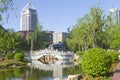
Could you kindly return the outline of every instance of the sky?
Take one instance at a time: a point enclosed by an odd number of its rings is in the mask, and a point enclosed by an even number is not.
[[[80,18],[84,16],[85,14],[89,13],[91,7],[96,6],[96,5],[101,7],[103,10],[105,15],[108,15],[109,11],[110,8],[115,7],[119,9],[120,9],[120,0],[30,0],[35,9],[37,10],[38,20],[38,22],[44,27],[41,29],[49,31],[62,32],[67,32],[67,28],[70,27],[72,30],[72,28],[77,22],[78,18]],[[14,5],[16,9],[9,11],[8,12],[3,14],[3,19],[2,23],[6,29],[11,28],[12,28],[16,31],[19,31],[20,29],[20,18],[21,12],[24,7],[28,2],[29,0],[12,0],[14,1]],[[6,16],[8,13],[9,14],[9,18],[7,23]]]

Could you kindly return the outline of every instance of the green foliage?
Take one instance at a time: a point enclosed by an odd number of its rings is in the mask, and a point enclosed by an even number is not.
[[[88,74],[93,76],[102,75],[106,73],[107,73],[111,66],[112,61],[110,56],[106,54],[106,51],[102,49],[98,48],[91,48],[93,49],[88,49],[90,50],[86,51],[82,58],[81,63],[83,72],[84,72]]]
[[[73,67],[66,68],[64,73],[66,74],[64,75],[68,75],[81,74],[83,77],[85,75],[82,70],[81,65],[77,65]]]
[[[118,61],[118,57],[119,53],[118,52],[114,50],[109,50],[111,51],[107,51],[107,53],[111,58],[113,63]]]
[[[24,58],[24,54],[19,52],[17,53],[15,53],[14,58],[14,59],[18,61],[22,61]]]
[[[76,54],[81,55],[85,54],[84,53],[84,51],[76,51]]]
[[[114,30],[113,38],[111,42],[111,48],[117,50],[119,50],[120,48],[120,25],[118,26],[117,27],[115,31]]]
[[[49,34],[44,31],[41,31],[42,26],[41,25],[37,25],[37,26],[36,30],[32,32],[32,33],[27,36],[27,42],[30,48],[30,50],[37,50],[44,49],[47,43],[48,45],[50,43],[48,39],[49,39]]]
[[[48,41],[49,35],[45,32],[43,31],[41,32],[40,33],[36,35],[36,40],[34,40],[33,44],[34,42],[33,49],[34,50],[44,49],[46,44],[50,43]]]
[[[116,24],[113,22],[111,21],[113,20],[109,15],[107,21],[105,28],[105,32],[107,33],[106,39],[107,37],[107,42],[105,43],[108,43],[109,47],[109,49],[113,49],[118,50],[120,49],[120,45],[119,47],[120,43],[120,34],[119,36],[120,32],[120,24]]]
[[[103,11],[100,7],[96,7],[96,6],[91,8],[89,13],[84,15],[83,17],[78,19],[77,23],[73,28],[73,29],[70,34],[66,40],[66,44],[69,49],[72,50],[79,51],[77,50],[85,51],[90,48],[94,48],[97,47],[107,49],[112,49],[119,50],[120,48],[120,34],[119,36],[120,32],[120,24],[116,24],[112,21],[115,21],[109,16],[105,17],[107,16],[103,15]]]
[[[27,43],[22,37],[20,33],[13,32],[15,31],[12,29],[6,29],[8,30],[4,29],[0,24],[0,52],[1,54],[0,55],[4,54],[6,52],[20,51],[27,51],[29,47],[27,44]]]
[[[13,53],[7,53],[6,58],[8,60],[13,59],[14,55]]]
[[[103,44],[105,43],[106,37],[105,32],[103,30],[105,22],[104,16],[103,14],[103,10],[99,7],[92,7],[89,13],[85,15],[84,16],[84,17],[78,19],[77,23],[74,27],[70,34],[70,36],[66,39],[66,43],[69,49],[72,50],[78,50],[85,51],[90,47],[94,48],[95,47],[101,47],[105,46]]]
[[[104,76],[100,76],[100,80],[112,80],[108,77]],[[99,80],[98,77],[90,77],[89,80]]]
[[[9,17],[9,12],[8,11],[13,9],[15,6],[13,4],[13,0],[0,0],[0,22],[2,19],[2,13],[6,12],[7,16],[6,17],[7,22]],[[3,18],[5,18],[4,16]]]

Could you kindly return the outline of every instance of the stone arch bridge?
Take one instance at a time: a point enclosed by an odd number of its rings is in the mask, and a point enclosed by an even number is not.
[[[61,51],[48,49],[44,49],[44,50],[35,51],[30,54],[31,60],[33,61],[34,60],[38,60],[44,63],[48,63],[46,64],[50,63],[53,63],[59,60],[74,60],[74,53],[72,52],[67,51],[65,52],[66,51]]]

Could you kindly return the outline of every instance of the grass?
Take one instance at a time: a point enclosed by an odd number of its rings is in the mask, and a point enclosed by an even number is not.
[[[26,63],[24,62],[13,60],[3,60],[5,61],[0,61],[0,70],[6,69],[10,69],[23,66],[26,66]]]
[[[0,66],[2,66],[13,63],[24,64],[26,64],[24,62],[13,60],[3,60],[5,61],[0,61]]]

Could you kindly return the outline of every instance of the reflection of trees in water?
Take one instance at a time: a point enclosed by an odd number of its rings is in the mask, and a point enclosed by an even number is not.
[[[40,80],[40,78],[45,77],[52,76],[52,70],[51,72],[49,71],[40,70],[26,67],[22,68],[17,68],[13,70],[1,71],[0,72],[0,80],[7,80],[5,79],[10,80],[14,80],[14,78],[19,78],[19,80]]]
[[[10,70],[0,71],[0,80],[6,80],[6,79],[10,80],[14,78],[20,78],[23,74],[25,71],[25,69],[23,68],[15,68],[14,70]]]
[[[33,68],[25,67],[23,68],[17,68],[13,70],[5,71],[1,71],[0,74],[0,80],[6,80],[6,79],[10,80],[14,80],[14,78],[19,78],[19,80],[40,80],[42,78],[46,78],[54,76],[53,75],[53,71],[48,71],[35,69]],[[81,71],[81,66],[73,66],[75,67],[64,68],[63,71],[63,75],[66,76],[72,74],[70,75],[75,74],[80,74],[84,76],[82,70]]]
[[[52,76],[52,71],[48,71],[40,70],[32,68],[31,69],[30,75],[24,80],[40,80],[40,78],[45,77]]]
[[[84,73],[82,71],[81,65],[75,65],[77,66],[66,68],[64,70],[64,75],[68,75],[81,74],[83,77],[84,75]]]

